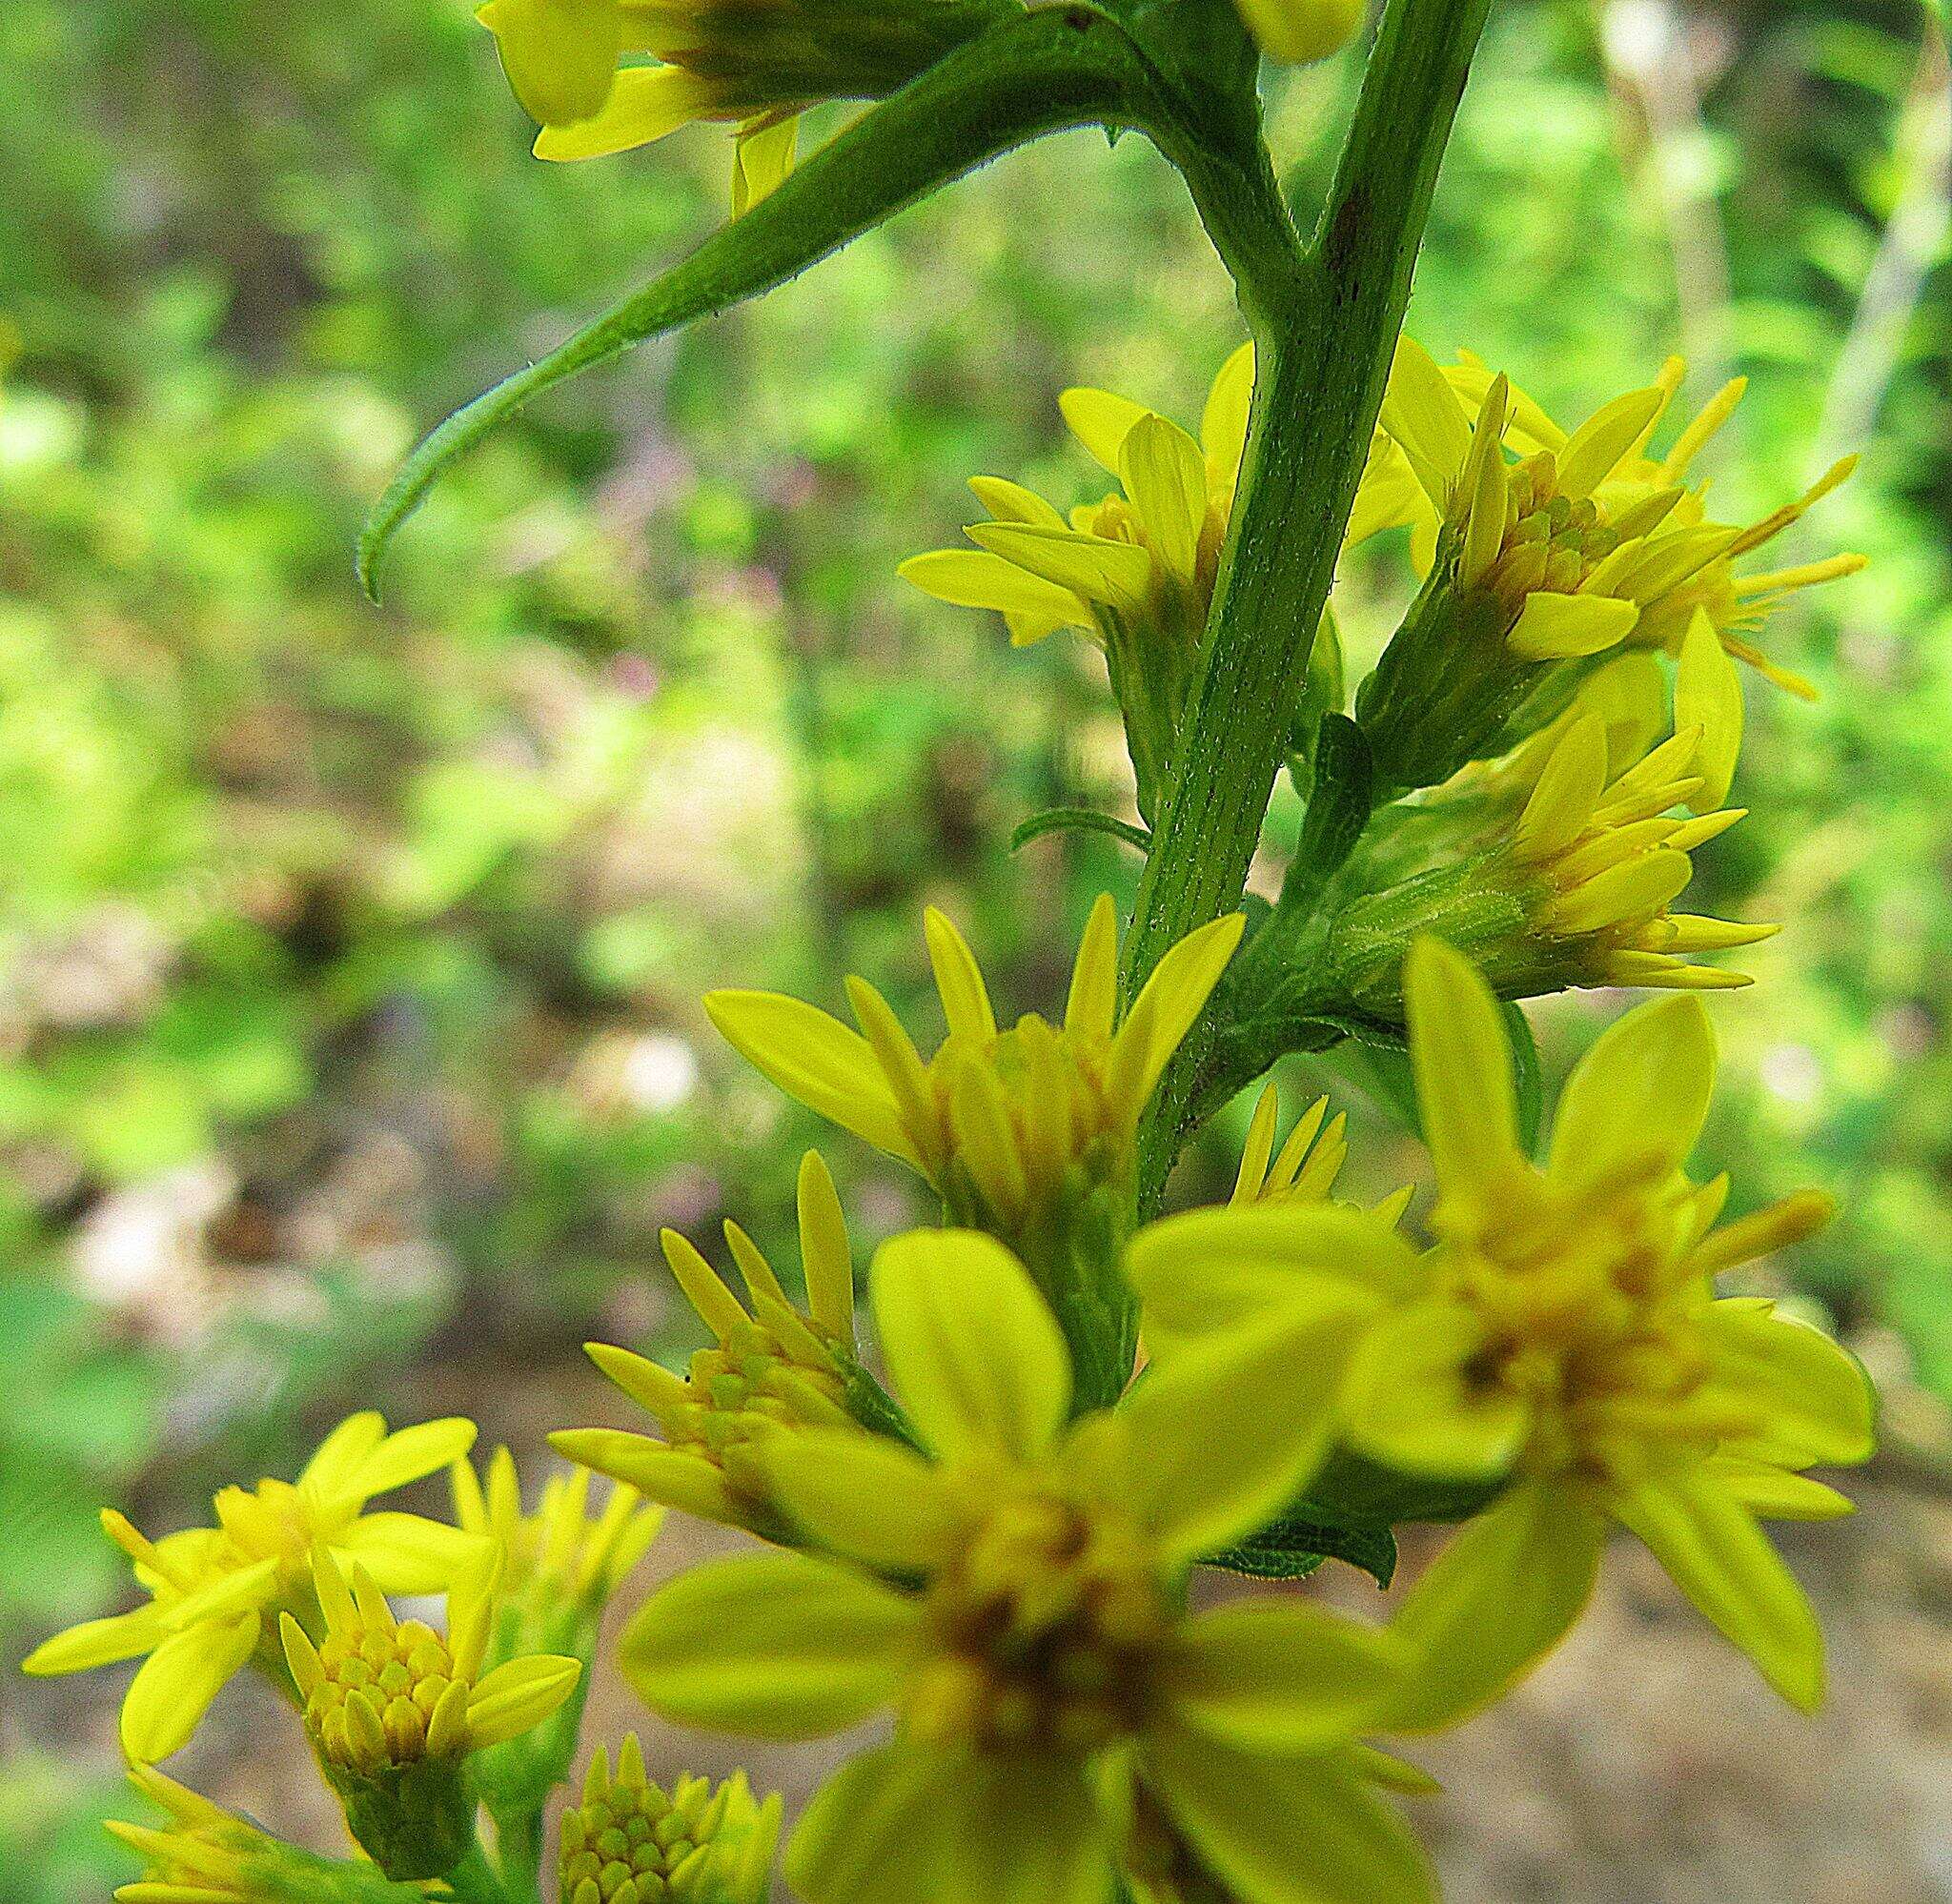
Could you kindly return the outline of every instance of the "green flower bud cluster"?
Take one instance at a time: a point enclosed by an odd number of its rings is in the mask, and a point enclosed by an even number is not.
[[[668,1793],[647,1778],[639,1740],[627,1733],[620,1749],[614,1776],[606,1752],[600,1748],[588,1768],[580,1804],[565,1812],[560,1824],[558,1896],[561,1904],[756,1904],[764,1896],[780,1825],[781,1802],[776,1795],[757,1802],[742,1772],[720,1783],[682,1773]]]

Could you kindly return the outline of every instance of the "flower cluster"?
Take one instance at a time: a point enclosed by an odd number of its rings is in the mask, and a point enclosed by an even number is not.
[[[1417,604],[1357,704],[1391,786],[1427,786],[1494,748],[1542,668],[1635,644],[1678,654],[1699,617],[1715,634],[1719,651],[1696,663],[1704,676],[1724,654],[1750,663],[1775,682],[1807,698],[1809,684],[1773,662],[1753,643],[1752,632],[1792,592],[1856,572],[1863,558],[1846,554],[1786,569],[1741,575],[1736,565],[1786,530],[1852,474],[1856,458],[1840,460],[1796,500],[1749,524],[1723,523],[1709,516],[1705,484],[1691,481],[1692,465],[1740,403],[1744,385],[1733,382],[1708,402],[1657,458],[1649,449],[1686,371],[1680,358],[1670,359],[1654,383],[1610,400],[1569,434],[1512,383],[1469,355],[1447,371],[1409,335],[1399,339],[1352,535],[1408,523],[1426,583]]]
[[[797,1273],[725,1222],[740,1291],[675,1230],[662,1253],[708,1339],[680,1369],[615,1343],[588,1354],[656,1431],[570,1427],[550,1439],[570,1464],[526,1510],[512,1455],[472,1466],[473,1423],[348,1419],[294,1481],[221,1489],[210,1524],[152,1540],[108,1513],[145,1602],[47,1641],[27,1670],[56,1673],[138,1658],[120,1729],[136,1784],[168,1822],[112,1828],[148,1866],[124,1904],[517,1904],[538,1897],[548,1814],[574,1763],[603,1611],[675,1508],[760,1543],[671,1577],[629,1615],[618,1653],[628,1685],[664,1721],[784,1742],[880,1728],[840,1762],[786,1836],[784,1873],[807,1904],[1422,1904],[1434,1881],[1395,1803],[1431,1783],[1375,1741],[1459,1725],[1533,1671],[1580,1617],[1617,1527],[1796,1708],[1822,1697],[1823,1636],[1763,1524],[1849,1511],[1819,1470],[1868,1457],[1874,1398],[1852,1356],[1810,1323],[1719,1279],[1816,1232],[1830,1202],[1810,1192],[1728,1219],[1728,1179],[1694,1174],[1717,1068],[1707,995],[1749,981],[1697,958],[1758,942],[1776,928],[1676,911],[1698,850],[1736,822],[1744,662],[1803,692],[1751,638],[1779,600],[1857,566],[1851,556],[1755,575],[1738,566],[1849,475],[1847,461],[1759,522],[1719,522],[1691,469],[1742,395],[1726,388],[1656,455],[1680,363],[1567,430],[1474,356],[1446,367],[1375,314],[1348,389],[1388,392],[1334,455],[1315,416],[1305,469],[1244,345],[1215,378],[1199,434],[1106,391],[1066,392],[1063,415],[1119,488],[1067,514],[1013,481],[975,480],[990,519],[903,569],[928,595],[1000,612],[1019,645],[1073,626],[1102,648],[1129,744],[1147,867],[1126,936],[1109,894],[1090,907],[1061,1009],[1000,1022],[975,952],[939,910],[922,928],[945,1029],[927,1056],[873,984],[845,980],[855,1025],[778,992],[714,991],[703,1008],[729,1043],[783,1092],[916,1175],[941,1215],[872,1252],[864,1332],[841,1193],[817,1152],[801,1163]],[[1206,130],[1223,153],[1230,266],[1271,250],[1287,263],[1242,299],[1267,335],[1312,284],[1325,332],[1368,304],[1370,203],[1352,189],[1304,253],[1255,139],[1257,56],[1320,58],[1354,33],[1350,0],[1052,9],[986,0],[490,0],[480,12],[551,158],[611,152],[702,118],[739,126],[742,208],[783,178],[802,108],[902,91],[978,41],[985,114],[1044,111],[1055,72],[1108,124],[1144,123],[1183,170]],[[556,1815],[556,1904],[762,1904],[783,1821],[742,1773],[653,1781],[632,1734]],[[1279,1088],[1263,1084],[1227,1204],[1159,1216],[1181,1140],[1285,1058],[1353,1037],[1404,1089],[1435,1185],[1364,1208],[1338,1196],[1350,1134],[1319,1097],[1282,1138]],[[357,1851],[339,1860],[297,1851],[155,1772],[247,1664],[288,1701]],[[1328,557],[1406,526],[1421,588],[1372,671],[1346,694]],[[1576,986],[1649,987],[1571,1070],[1537,1155],[1542,1090],[1517,1001]],[[1332,1557],[1392,1583],[1399,1522],[1456,1529],[1383,1620],[1353,1620],[1291,1590]],[[1270,783],[1286,763],[1306,804],[1276,900],[1242,897]],[[708,258],[712,301],[787,220],[811,173]],[[1429,88],[1462,80],[1393,8],[1376,55]],[[1282,590],[1291,503],[1313,507],[1312,596]],[[451,1520],[369,1505],[446,1469]],[[1061,51],[1023,75],[996,49],[1036,32]],[[645,305],[578,342],[646,332]],[[1292,403],[1294,354],[1264,360]],[[1113,111],[1099,46],[1121,47]]]

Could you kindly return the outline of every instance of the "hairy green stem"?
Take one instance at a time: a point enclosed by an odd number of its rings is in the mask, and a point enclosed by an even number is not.
[[[1308,658],[1378,412],[1431,196],[1490,0],[1390,0],[1332,190],[1314,236],[1299,247],[1257,140],[1256,158],[1193,135],[1159,141],[1184,173],[1219,253],[1234,275],[1259,356],[1252,423],[1198,677],[1182,727],[1128,943],[1127,983],[1133,990],[1173,942],[1238,904],[1306,675]],[[1143,1207],[1155,1201],[1188,1126],[1190,1090],[1204,1046],[1198,1034],[1183,1047],[1154,1101],[1144,1139]]]

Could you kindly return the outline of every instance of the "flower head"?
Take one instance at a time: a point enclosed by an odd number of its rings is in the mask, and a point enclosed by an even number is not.
[[[1472,761],[1414,802],[1399,806],[1352,864],[1348,896],[1334,907],[1317,966],[1332,993],[1388,1022],[1401,1023],[1403,953],[1413,937],[1431,932],[1474,959],[1500,996],[1515,999],[1574,986],[1733,987],[1750,982],[1744,975],[1695,962],[1696,956],[1767,940],[1776,926],[1737,922],[1675,910],[1694,873],[1693,854],[1740,820],[1744,809],[1723,807],[1740,745],[1740,691],[1712,631],[1699,617],[1684,647],[1672,701],[1677,729],[1669,736],[1669,691],[1662,666],[1644,651],[1614,657],[1587,674],[1564,708],[1504,756]]]
[[[1007,0],[488,0],[477,15],[496,36],[505,72],[520,104],[542,127],[535,146],[539,157],[565,160],[600,156],[647,144],[695,121],[729,121],[741,129],[736,211],[758,199],[791,169],[796,115],[806,106],[827,98],[876,98],[895,91],[1014,6]],[[632,55],[651,55],[655,64],[619,64]]]
[[[742,1771],[715,1785],[707,1778],[681,1773],[669,1793],[648,1779],[637,1735],[627,1733],[619,1752],[615,1776],[602,1748],[594,1754],[583,1783],[580,1803],[563,1812],[559,1834],[558,1898],[566,1904],[764,1904],[781,1825],[782,1801],[776,1793],[757,1801]]]
[[[1014,644],[1028,645],[1068,625],[1083,632],[1105,651],[1125,717],[1144,811],[1150,813],[1202,642],[1246,440],[1254,372],[1253,347],[1248,343],[1230,356],[1213,382],[1197,440],[1175,422],[1119,395],[1089,388],[1068,389],[1059,399],[1066,420],[1086,450],[1121,483],[1119,491],[1064,516],[1049,502],[1015,482],[993,476],[972,478],[970,486],[992,518],[965,530],[977,548],[930,552],[905,560],[899,573],[925,593],[958,605],[994,609],[1003,615]]]
[[[136,1766],[129,1773],[134,1788],[165,1814],[162,1828],[107,1820],[106,1830],[144,1859],[145,1876],[116,1888],[117,1904],[310,1904],[326,1895],[352,1904],[415,1904],[425,1897],[419,1887],[390,1883],[369,1866],[321,1859],[273,1837],[150,1767]]]
[[[1799,1706],[1820,1696],[1821,1639],[1806,1600],[1757,1525],[1757,1516],[1822,1517],[1848,1506],[1799,1469],[1863,1459],[1871,1448],[1870,1393],[1860,1370],[1834,1343],[1759,1301],[1714,1296],[1713,1276],[1808,1234],[1828,1218],[1826,1199],[1800,1196],[1717,1229],[1727,1180],[1696,1186],[1682,1169],[1706,1116],[1715,1067],[1712,1036],[1699,1001],[1682,996],[1640,1007],[1603,1035],[1567,1081],[1542,1168],[1519,1147],[1508,1039],[1495,999],[1468,961],[1428,939],[1413,948],[1406,980],[1413,1068],[1439,1188],[1427,1254],[1344,1212],[1199,1212],[1156,1225],[1134,1242],[1130,1258],[1155,1351],[1285,1308],[1298,1333],[1294,1383],[1312,1409],[1330,1394],[1346,1445],[1393,1470],[1457,1482],[1509,1480],[1507,1492],[1420,1584],[1401,1622],[1425,1651],[1394,1723],[1438,1724],[1485,1700],[1564,1633],[1590,1588],[1606,1516],[1624,1522],[1658,1555],[1683,1591]],[[1463,1631],[1496,1634],[1495,1644],[1460,1648]]]
[[[1703,724],[1685,726],[1660,744],[1621,763],[1603,716],[1585,712],[1566,725],[1535,757],[1536,775],[1499,857],[1496,873],[1522,900],[1531,935],[1548,943],[1553,957],[1575,961],[1560,982],[1704,989],[1746,984],[1743,974],[1690,963],[1689,955],[1756,943],[1779,928],[1675,913],[1670,909],[1693,877],[1691,854],[1743,818],[1741,808],[1678,814],[1718,780],[1725,792],[1732,752]],[[1703,627],[1696,638],[1712,645],[1714,637]]]
[[[1197,929],[1162,959],[1120,1023],[1117,1017],[1117,931],[1113,902],[1104,895],[1093,908],[1080,945],[1062,1026],[1027,1013],[1009,1030],[1000,1030],[976,958],[951,922],[932,908],[925,918],[928,949],[948,1033],[925,1063],[882,995],[863,979],[846,982],[860,1034],[816,1008],[775,994],[721,991],[704,1001],[714,1023],[732,1044],[783,1090],[914,1168],[941,1194],[956,1219],[1013,1237],[1063,1197],[1131,1179],[1139,1119],[1169,1061],[1200,1014],[1241,936],[1238,914]]]
[[[1746,388],[1739,378],[1716,395],[1657,458],[1647,448],[1685,374],[1682,359],[1670,358],[1653,384],[1611,401],[1569,435],[1535,402],[1469,354],[1446,371],[1407,336],[1400,340],[1383,415],[1383,431],[1402,457],[1375,454],[1367,477],[1402,505],[1400,517],[1450,531],[1460,584],[1488,591],[1501,602],[1513,652],[1535,659],[1588,654],[1627,639],[1678,653],[1698,609],[1728,651],[1796,692],[1808,694],[1807,684],[1773,666],[1746,638],[1789,593],[1860,570],[1864,558],[1850,554],[1778,572],[1738,576],[1734,565],[1777,537],[1851,476],[1856,458],[1840,460],[1799,498],[1748,525],[1722,524],[1707,515],[1705,484],[1688,482],[1694,461],[1735,412]],[[1416,494],[1405,489],[1402,463],[1415,479]]]
[[[543,1620],[559,1611],[585,1617],[601,1608],[642,1557],[660,1531],[663,1513],[624,1484],[613,1484],[600,1512],[590,1514],[591,1474],[585,1468],[549,1477],[535,1511],[524,1514],[516,1463],[504,1446],[491,1457],[485,1487],[469,1461],[457,1461],[450,1470],[457,1523],[466,1531],[492,1542],[499,1553],[502,1592],[506,1601],[525,1605]]]
[[[747,1290],[742,1304],[691,1243],[674,1231],[663,1232],[663,1248],[675,1278],[714,1337],[713,1345],[697,1352],[682,1378],[643,1356],[605,1343],[586,1345],[599,1368],[655,1417],[661,1438],[602,1428],[565,1430],[550,1437],[559,1451],[583,1466],[613,1476],[659,1501],[725,1523],[763,1530],[771,1520],[765,1478],[753,1454],[764,1434],[784,1428],[849,1425],[848,1376],[854,1366],[852,1258],[845,1225],[830,1174],[817,1152],[808,1151],[802,1161],[797,1193],[803,1270],[808,1292],[808,1311],[795,1308],[762,1252],[739,1225],[727,1221],[724,1234]]]
[[[1128,1853],[1136,1793],[1213,1879],[1249,1896],[1285,1861],[1323,1874],[1325,1895],[1408,1901],[1428,1894],[1420,1859],[1397,1820],[1374,1798],[1354,1736],[1393,1685],[1390,1637],[1293,1600],[1243,1602],[1190,1619],[1180,1590],[1194,1559],[1269,1518],[1314,1452],[1269,1413],[1267,1352],[1227,1345],[1195,1367],[1148,1377],[1116,1408],[1071,1423],[1072,1373],[1058,1326],[1021,1265],[991,1238],[954,1231],[915,1233],[884,1246],[872,1270],[874,1307],[893,1383],[933,1458],[858,1430],[775,1437],[763,1446],[777,1498],[833,1560],[790,1553],[704,1567],[665,1587],[636,1617],[621,1644],[625,1671],[655,1711],[676,1720],[778,1737],[819,1736],[892,1704],[895,1742],[853,1759],[811,1804],[787,1853],[788,1878],[812,1904],[890,1904],[923,1895],[950,1904],[1097,1896]]]
[[[289,1671],[301,1697],[304,1723],[321,1766],[344,1803],[353,1834],[390,1876],[417,1879],[438,1876],[451,1870],[472,1839],[474,1800],[460,1773],[463,1758],[540,1725],[571,1696],[582,1672],[580,1660],[560,1655],[526,1655],[483,1671],[493,1628],[499,1555],[495,1552],[449,1593],[448,1632],[443,1636],[417,1618],[399,1622],[368,1570],[355,1563],[348,1578],[328,1551],[315,1558],[315,1635],[289,1612],[280,1615],[280,1635]]]
[[[104,1511],[104,1529],[128,1555],[151,1603],[128,1613],[85,1623],[51,1638],[27,1658],[24,1671],[56,1675],[147,1654],[124,1698],[121,1742],[132,1762],[144,1763],[169,1756],[185,1743],[224,1683],[254,1655],[277,1676],[280,1664],[265,1622],[280,1610],[311,1608],[314,1558],[322,1551],[363,1564],[390,1591],[421,1592],[443,1590],[480,1555],[479,1542],[460,1530],[410,1513],[365,1511],[371,1498],[432,1473],[466,1453],[476,1435],[474,1424],[455,1417],[389,1433],[382,1416],[369,1410],[348,1418],[320,1445],[295,1484],[268,1478],[254,1488],[227,1487],[214,1496],[216,1527],[193,1529],[152,1542],[117,1511]]]

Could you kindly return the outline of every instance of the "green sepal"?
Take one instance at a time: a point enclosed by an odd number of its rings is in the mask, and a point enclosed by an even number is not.
[[[1307,799],[1321,722],[1330,715],[1339,716],[1346,703],[1346,668],[1339,627],[1332,606],[1324,607],[1312,648],[1302,693],[1291,722],[1288,745],[1290,771],[1298,791]]]
[[[455,1757],[430,1757],[368,1775],[321,1760],[325,1777],[340,1799],[352,1835],[387,1878],[415,1882],[446,1876],[475,1849],[476,1798],[467,1762]]]
[[[1051,131],[1132,116],[1132,95],[1146,76],[1128,39],[1116,22],[1087,4],[1024,15],[980,35],[867,112],[812,155],[764,199],[708,237],[687,259],[616,305],[553,351],[454,413],[417,446],[376,504],[358,538],[356,566],[362,587],[376,598],[376,571],[394,535],[448,464],[542,392],[654,337],[772,290],[906,207],[1004,152]]]
[[[1536,1043],[1528,1018],[1518,1003],[1507,1002],[1502,1006],[1510,1046],[1520,1147],[1529,1155],[1536,1151],[1544,1112],[1544,1093],[1541,1063]]]
[[[1368,741],[1356,723],[1337,712],[1321,717],[1315,738],[1312,782],[1294,858],[1284,881],[1282,906],[1308,911],[1360,841],[1372,813],[1372,771]]]
[[[1553,667],[1511,654],[1506,638],[1513,617],[1489,590],[1463,588],[1456,583],[1456,540],[1448,533],[1430,577],[1355,699],[1356,717],[1372,743],[1378,794],[1386,799],[1441,783],[1470,761],[1499,751],[1511,718]]]
[[[1221,1551],[1206,1558],[1205,1565],[1251,1577],[1276,1581],[1301,1579],[1312,1573],[1328,1559],[1338,1559],[1371,1575],[1381,1589],[1390,1586],[1397,1561],[1396,1542],[1389,1529],[1340,1527],[1285,1516]]]
[[[843,1402],[848,1412],[862,1428],[925,1452],[922,1441],[905,1413],[872,1373],[852,1357],[836,1351],[843,1379]]]
[[[242,1894],[261,1904],[426,1904],[426,1894],[420,1885],[391,1880],[370,1862],[324,1857],[269,1837],[244,1861]]]

